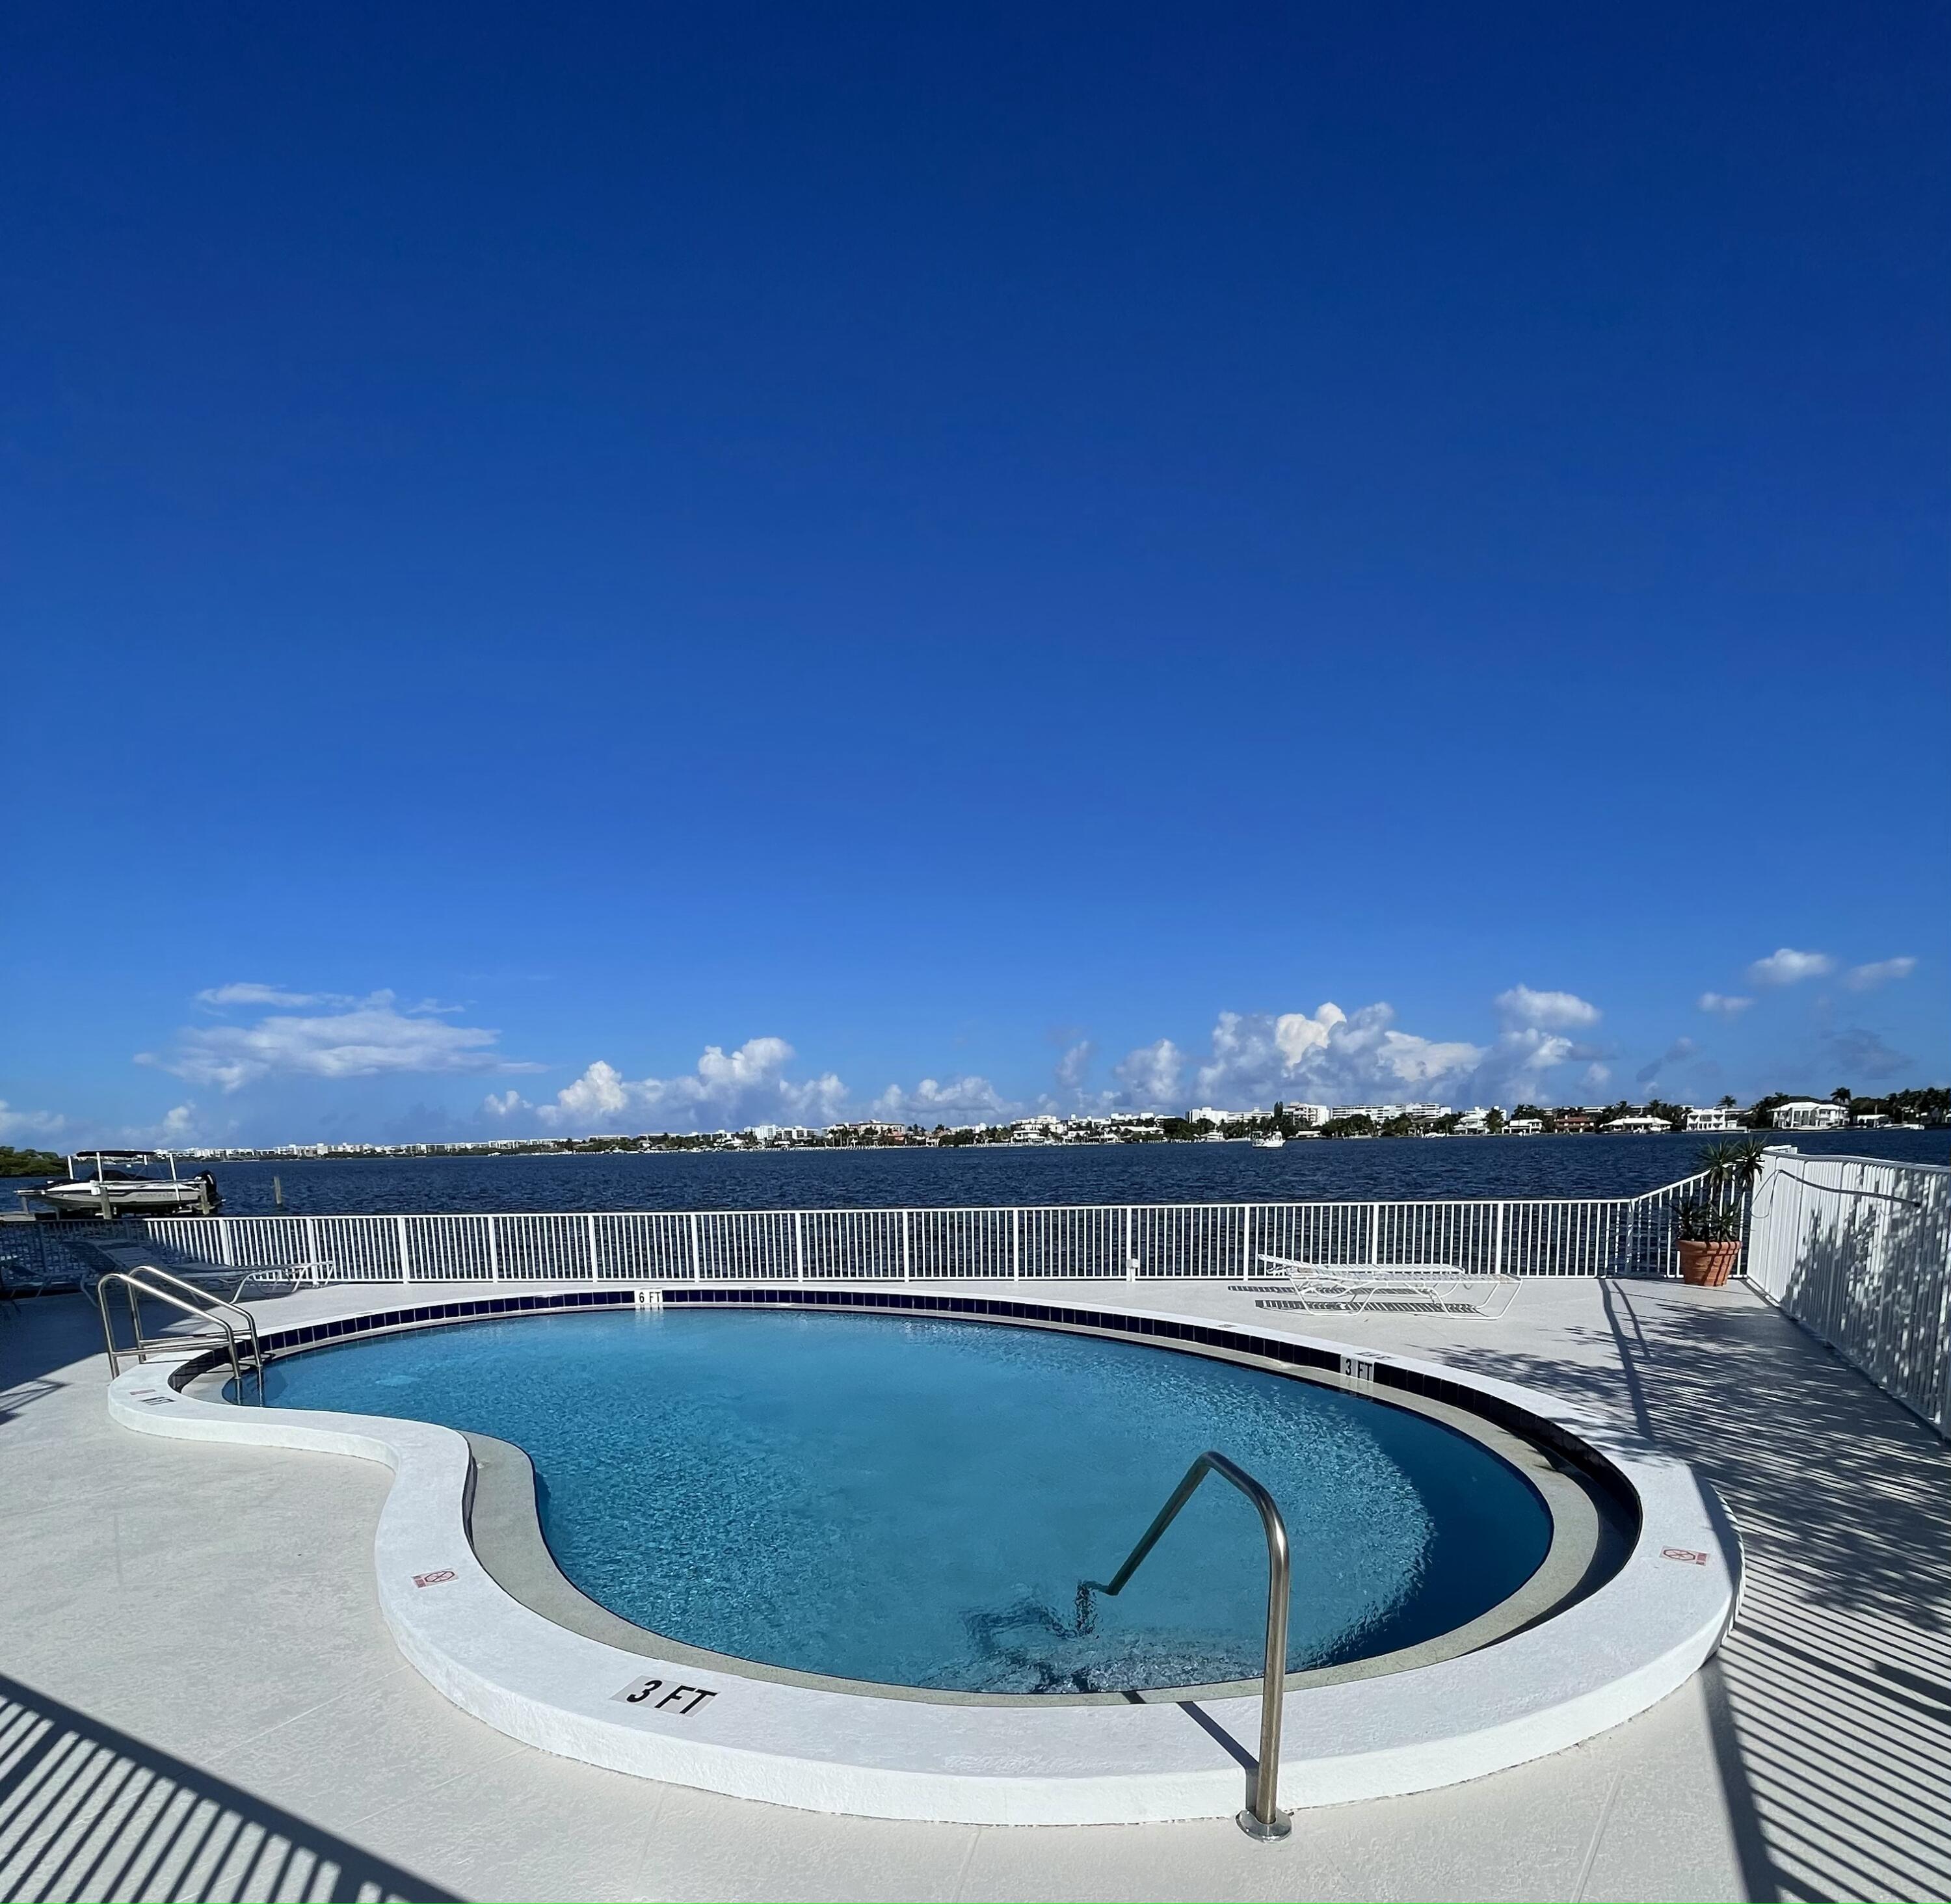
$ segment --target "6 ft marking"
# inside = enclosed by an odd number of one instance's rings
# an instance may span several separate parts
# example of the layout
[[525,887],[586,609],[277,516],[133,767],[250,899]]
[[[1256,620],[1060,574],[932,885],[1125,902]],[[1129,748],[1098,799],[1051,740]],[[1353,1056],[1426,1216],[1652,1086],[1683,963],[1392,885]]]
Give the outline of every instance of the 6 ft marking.
[[[688,1716],[707,1700],[717,1696],[715,1690],[680,1684],[670,1689],[655,1701],[654,1709],[661,1710],[683,1701],[688,1701],[679,1706],[679,1716]],[[664,1688],[665,1681],[654,1678],[634,1681],[612,1697],[615,1701],[641,1705]]]

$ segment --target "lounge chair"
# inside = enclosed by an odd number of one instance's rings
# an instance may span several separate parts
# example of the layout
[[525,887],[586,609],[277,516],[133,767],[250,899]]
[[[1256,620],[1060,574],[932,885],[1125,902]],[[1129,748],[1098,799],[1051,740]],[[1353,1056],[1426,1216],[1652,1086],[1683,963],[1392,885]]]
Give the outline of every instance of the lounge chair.
[[1237,1291],[1254,1294],[1258,1307],[1272,1309],[1337,1309],[1350,1313],[1409,1306],[1491,1319],[1505,1313],[1516,1295],[1518,1278],[1443,1264],[1375,1264],[1307,1263],[1263,1253],[1256,1259],[1266,1272],[1264,1280],[1229,1285]]

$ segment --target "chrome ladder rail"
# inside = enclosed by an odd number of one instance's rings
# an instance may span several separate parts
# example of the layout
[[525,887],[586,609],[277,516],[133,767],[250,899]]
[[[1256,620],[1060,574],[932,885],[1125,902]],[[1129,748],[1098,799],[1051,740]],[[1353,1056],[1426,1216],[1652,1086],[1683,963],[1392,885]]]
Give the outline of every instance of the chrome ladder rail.
[[[97,1281],[97,1300],[105,1334],[105,1347],[113,1379],[120,1373],[120,1353],[115,1344],[108,1304],[108,1285],[118,1282],[129,1292],[132,1313],[136,1318],[133,1353],[139,1363],[145,1362],[149,1351],[177,1347],[187,1349],[209,1346],[212,1338],[204,1337],[145,1338],[141,1331],[138,1296],[143,1294],[161,1300],[198,1320],[214,1322],[220,1331],[233,1372],[237,1405],[244,1405],[246,1391],[236,1328],[223,1316],[200,1308],[164,1289],[137,1282],[130,1273],[117,1271],[105,1273]],[[260,1364],[260,1398],[262,1402],[261,1367]]]
[[1248,1836],[1265,1842],[1284,1838],[1291,1832],[1291,1815],[1278,1809],[1277,1797],[1285,1679],[1291,1566],[1289,1542],[1283,1518],[1272,1495],[1260,1483],[1224,1455],[1210,1449],[1196,1459],[1171,1497],[1110,1583],[1081,1581],[1078,1596],[1080,1628],[1088,1624],[1091,1593],[1117,1596],[1208,1475],[1217,1474],[1244,1494],[1260,1513],[1268,1550],[1269,1577],[1260,1749],[1251,1806],[1238,1814],[1236,1821]]
[[[206,1303],[212,1320],[217,1320],[217,1311],[226,1310],[241,1319],[249,1339],[251,1355],[256,1374],[260,1406],[264,1403],[264,1372],[266,1360],[254,1317],[242,1303],[221,1297],[150,1263],[136,1264],[125,1274],[132,1278],[153,1278],[183,1296]],[[133,1294],[130,1297],[132,1314],[139,1334],[139,1318]],[[142,1286],[148,1289],[152,1286],[145,1281]]]

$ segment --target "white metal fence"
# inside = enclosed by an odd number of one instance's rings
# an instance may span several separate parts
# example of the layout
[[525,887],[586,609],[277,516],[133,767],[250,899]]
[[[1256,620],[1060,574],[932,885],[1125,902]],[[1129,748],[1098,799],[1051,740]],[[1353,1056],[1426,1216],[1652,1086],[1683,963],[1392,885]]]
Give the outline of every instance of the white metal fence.
[[1809,1156],[1784,1148],[1766,1153],[1755,1190],[1748,1255],[1750,1281],[1793,1318],[1938,1430],[1951,1436],[1951,1169],[1853,1157]]
[[147,1235],[182,1261],[243,1269],[308,1264],[322,1279],[415,1284],[537,1280],[863,1282],[1072,1278],[1135,1281],[1243,1277],[1257,1272],[1261,1254],[1319,1264],[1442,1264],[1519,1275],[1675,1275],[1678,1204],[1704,1183],[1697,1177],[1631,1198],[635,1213],[171,1218],[146,1219]]

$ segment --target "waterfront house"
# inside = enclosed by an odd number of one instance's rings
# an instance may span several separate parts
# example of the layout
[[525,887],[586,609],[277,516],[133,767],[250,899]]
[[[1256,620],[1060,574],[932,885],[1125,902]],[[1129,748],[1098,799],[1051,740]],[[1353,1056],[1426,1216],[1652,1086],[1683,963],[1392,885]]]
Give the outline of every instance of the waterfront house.
[[1849,1121],[1846,1107],[1836,1103],[1807,1099],[1792,1100],[1776,1107],[1772,1113],[1774,1128],[1784,1131],[1815,1131],[1843,1128]]
[[1746,1113],[1734,1107],[1715,1107],[1687,1109],[1685,1128],[1690,1132],[1725,1132],[1743,1128]]

